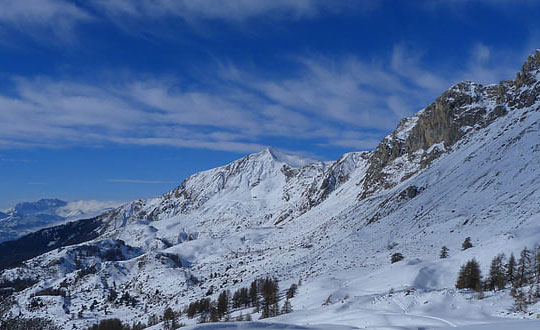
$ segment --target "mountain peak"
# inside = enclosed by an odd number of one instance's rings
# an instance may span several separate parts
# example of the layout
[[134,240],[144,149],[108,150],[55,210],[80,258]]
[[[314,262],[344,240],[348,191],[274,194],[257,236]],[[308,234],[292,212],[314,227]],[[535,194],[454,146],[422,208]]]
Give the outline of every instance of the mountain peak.
[[540,80],[540,51],[538,48],[534,53],[529,56],[526,61],[523,65],[521,71],[517,73],[516,78],[516,83],[518,88],[524,85],[533,85],[535,81]]
[[540,70],[540,49],[536,49],[534,53],[529,56],[527,60],[524,64],[522,68],[522,71],[530,72],[533,71]]
[[300,156],[288,154],[274,147],[268,146],[260,152],[255,155],[267,158],[272,160],[276,162],[285,164],[293,168],[298,168],[317,162],[317,161],[312,159],[306,158]]

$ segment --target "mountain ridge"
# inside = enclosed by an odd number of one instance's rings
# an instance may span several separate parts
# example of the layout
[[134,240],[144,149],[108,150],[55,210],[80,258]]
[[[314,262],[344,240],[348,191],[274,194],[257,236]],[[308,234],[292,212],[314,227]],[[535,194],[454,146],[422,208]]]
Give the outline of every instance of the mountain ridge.
[[[85,326],[92,319],[108,317],[104,309],[125,320],[147,320],[148,313],[162,314],[167,306],[179,309],[200,298],[217,296],[217,289],[236,289],[251,280],[267,276],[278,278],[285,284],[304,282],[300,297],[292,299],[293,309],[312,315],[334,311],[332,315],[348,326],[346,310],[363,315],[389,311],[412,318],[415,314],[426,315],[416,328],[426,326],[429,310],[450,302],[458,307],[450,324],[462,322],[464,316],[474,324],[475,315],[466,313],[464,309],[495,318],[504,316],[511,303],[506,292],[477,301],[453,289],[459,266],[473,257],[480,261],[486,273],[490,258],[501,252],[518,254],[524,245],[533,246],[538,243],[540,202],[540,55],[538,49],[525,63],[515,80],[487,86],[466,82],[456,84],[425,109],[401,122],[374,151],[348,153],[331,163],[317,161],[302,165],[298,160],[276,156],[277,150],[268,148],[220,167],[192,175],[171,191],[152,199],[127,203],[94,219],[91,239],[67,247],[57,240],[55,247],[0,274],[0,282],[21,278],[37,282],[14,294],[15,304],[7,308],[28,315],[48,313],[72,325]],[[45,306],[34,312],[30,307],[36,292],[46,287],[70,290],[69,300],[58,297],[37,297]],[[135,306],[122,306],[105,300],[112,288],[137,296]],[[70,310],[80,311],[89,318],[74,319],[60,307],[63,303]],[[438,251],[443,245],[450,247],[450,258],[439,260]],[[471,237],[474,247],[461,252],[460,247],[465,237]],[[390,264],[390,256],[398,251],[406,258],[403,262]],[[93,311],[82,309],[95,299],[100,307]],[[530,308],[540,314],[540,303]],[[82,237],[69,234],[65,235],[73,240]],[[104,247],[110,253],[97,253]],[[0,245],[0,253],[7,251]]]

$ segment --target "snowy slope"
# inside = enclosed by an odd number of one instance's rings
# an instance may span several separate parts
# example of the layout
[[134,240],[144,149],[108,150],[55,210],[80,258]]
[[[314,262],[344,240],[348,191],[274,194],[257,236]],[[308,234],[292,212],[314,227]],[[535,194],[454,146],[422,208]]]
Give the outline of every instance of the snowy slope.
[[[473,257],[479,261],[485,275],[492,257],[501,252],[508,254],[540,243],[540,79],[540,50],[525,63],[515,80],[487,86],[466,82],[455,85],[425,109],[405,120],[374,151],[348,153],[335,162],[310,161],[269,148],[221,167],[193,175],[172,191],[153,199],[132,202],[100,216],[99,237],[89,242],[54,250],[25,262],[23,266],[1,272],[0,279],[25,278],[36,283],[13,295],[13,304],[5,307],[12,312],[50,317],[70,325],[89,325],[100,319],[112,317],[146,322],[150,314],[161,315],[167,306],[178,310],[216,288],[210,297],[215,299],[220,289],[235,290],[261,276],[276,276],[283,290],[302,279],[298,296],[291,300],[294,312],[262,322],[204,326],[200,328],[260,329],[334,329],[358,328],[389,329],[481,328],[511,329],[517,324],[525,329],[539,327],[538,321],[516,322],[517,318],[535,318],[540,312],[540,303],[530,306],[530,314],[514,314],[508,292],[489,292],[481,299],[474,293],[454,290],[458,267]],[[37,297],[44,305],[34,309],[35,294],[45,288],[69,289],[69,298],[47,295]],[[134,303],[117,305],[106,301],[112,289],[137,298]],[[402,262],[390,264],[390,255],[397,251],[406,257]],[[459,250],[465,237],[471,237],[474,247],[465,251]],[[438,255],[443,244],[450,249],[450,258],[439,260]],[[233,315],[252,313],[252,309],[234,311]],[[97,300],[97,309],[87,310],[92,301]],[[192,325],[196,320],[183,317],[182,321]],[[82,310],[83,318],[72,316]]]

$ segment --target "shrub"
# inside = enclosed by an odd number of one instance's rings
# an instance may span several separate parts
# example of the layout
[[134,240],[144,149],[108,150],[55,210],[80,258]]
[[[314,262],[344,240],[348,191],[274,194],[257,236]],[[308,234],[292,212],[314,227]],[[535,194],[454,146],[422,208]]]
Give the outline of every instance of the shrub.
[[400,261],[404,259],[404,256],[400,253],[398,252],[391,255],[391,263],[395,263]]

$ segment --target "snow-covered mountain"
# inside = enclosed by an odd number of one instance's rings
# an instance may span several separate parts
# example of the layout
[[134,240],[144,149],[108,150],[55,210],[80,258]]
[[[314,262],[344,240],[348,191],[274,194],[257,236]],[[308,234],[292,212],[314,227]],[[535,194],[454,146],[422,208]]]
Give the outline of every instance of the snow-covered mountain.
[[[303,280],[297,296],[291,300],[293,313],[280,316],[271,321],[296,324],[332,324],[319,329],[382,328],[441,328],[487,322],[503,322],[505,317],[534,317],[540,310],[539,302],[530,306],[531,315],[511,313],[512,300],[506,291],[487,293],[481,301],[473,293],[454,290],[458,269],[465,261],[476,257],[486,274],[491,258],[499,253],[518,253],[525,246],[532,247],[540,241],[540,51],[536,51],[525,63],[515,80],[484,86],[470,82],[459,83],[442,94],[435,102],[411,117],[401,121],[396,130],[382,140],[374,151],[347,153],[335,162],[319,162],[285,154],[271,147],[224,166],[195,174],[171,191],[153,199],[134,201],[89,220],[43,230],[9,244],[0,244],[0,255],[29,241],[36,242],[34,250],[20,257],[21,266],[4,270],[0,275],[5,287],[22,280],[25,284],[9,290],[12,299],[0,305],[5,313],[51,317],[58,323],[81,327],[112,316],[126,320],[147,322],[151,314],[162,315],[167,306],[179,311],[194,300],[208,296],[214,299],[222,288],[234,290],[247,285],[253,279],[268,276],[279,278],[282,289]],[[111,293],[118,291],[136,299],[125,305],[109,299]],[[450,258],[439,259],[438,255],[442,245],[450,248]],[[472,237],[473,248],[461,251],[461,244],[466,237]],[[389,256],[398,252],[406,258],[391,265]],[[233,313],[253,313],[251,309],[238,309]],[[183,316],[182,322],[196,322]]]
[[42,199],[35,202],[26,202],[20,203],[0,213],[0,243],[6,241],[13,240],[23,236],[31,232],[65,222],[80,219],[93,217],[119,206],[120,203],[116,202],[84,201],[78,201],[68,202],[57,199]]

